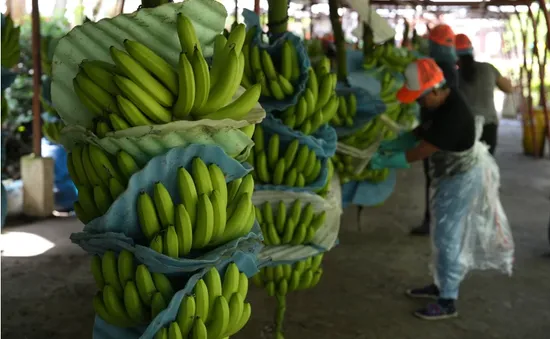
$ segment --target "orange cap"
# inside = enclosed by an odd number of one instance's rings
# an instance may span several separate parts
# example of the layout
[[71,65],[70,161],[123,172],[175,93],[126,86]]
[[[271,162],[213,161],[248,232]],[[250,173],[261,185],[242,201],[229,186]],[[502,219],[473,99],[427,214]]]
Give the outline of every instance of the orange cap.
[[426,92],[444,82],[444,76],[442,71],[434,60],[430,58],[421,58],[411,63],[406,68],[404,73],[405,79],[405,84],[398,92],[396,97],[401,102],[407,104],[415,101]]
[[464,34],[457,34],[456,37],[455,45],[457,50],[462,50],[471,49],[472,47],[472,43],[468,37]]
[[455,46],[455,35],[451,27],[445,24],[440,24],[431,29],[429,33],[429,40],[430,40],[442,46],[453,47]]

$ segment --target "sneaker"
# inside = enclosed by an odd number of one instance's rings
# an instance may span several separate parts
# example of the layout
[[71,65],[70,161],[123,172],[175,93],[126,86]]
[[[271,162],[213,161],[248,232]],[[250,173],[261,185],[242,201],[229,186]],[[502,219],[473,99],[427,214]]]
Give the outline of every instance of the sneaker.
[[458,317],[458,313],[453,303],[444,306],[438,303],[434,303],[432,304],[428,304],[425,308],[417,310],[414,314],[417,317],[426,320],[440,320]]
[[438,299],[439,295],[439,290],[437,286],[433,284],[431,284],[422,288],[410,289],[406,291],[406,295],[412,298],[433,299]]

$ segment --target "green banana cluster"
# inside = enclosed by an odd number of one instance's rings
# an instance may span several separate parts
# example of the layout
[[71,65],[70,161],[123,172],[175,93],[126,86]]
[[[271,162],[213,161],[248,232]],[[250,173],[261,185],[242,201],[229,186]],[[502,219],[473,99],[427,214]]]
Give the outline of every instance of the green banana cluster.
[[290,292],[309,289],[315,287],[319,282],[323,273],[321,265],[324,254],[322,253],[295,263],[264,267],[255,275],[251,279],[254,284],[259,287],[265,288],[269,296],[279,296],[284,297]]
[[[293,95],[295,91],[294,85],[300,77],[300,71],[297,53],[295,46],[288,40],[283,43],[281,49],[280,63],[276,67],[270,54],[264,49],[260,50],[257,44],[252,44],[252,40],[257,28],[255,27],[248,30],[243,48],[244,60],[244,74],[241,81],[242,86],[246,88],[252,88],[254,84],[261,84],[261,95],[265,97],[271,97],[277,100],[284,100],[285,98]],[[238,26],[231,31],[230,35],[239,27]]]
[[372,69],[380,66],[384,66],[389,69],[401,73],[403,73],[408,64],[416,60],[416,57],[408,50],[398,47],[391,43],[387,43],[375,47],[371,53],[365,57],[364,64],[364,69]]
[[174,294],[174,289],[171,282],[163,273],[151,273],[145,265],[137,265],[131,252],[123,249],[118,256],[112,251],[108,251],[101,257],[96,255],[92,257],[91,264],[92,274],[99,290],[92,300],[95,311],[102,319],[111,324],[120,327],[133,327],[146,324],[156,317],[159,313],[167,307]]
[[131,155],[124,151],[119,151],[115,157],[105,152],[100,148],[91,144],[76,145],[67,156],[67,167],[70,175],[78,190],[78,200],[74,204],[74,210],[78,218],[85,224],[98,217],[102,216],[107,212],[111,205],[126,188],[128,181],[132,175],[141,168],[135,161]]
[[327,164],[327,168],[328,172],[327,177],[327,181],[325,185],[321,189],[316,192],[317,194],[318,195],[324,198],[327,195],[331,185],[335,169],[333,163],[331,159],[328,159]]
[[5,24],[1,31],[1,66],[9,69],[15,66],[19,62],[20,56],[20,45],[19,41],[20,37],[20,26],[15,27],[12,19],[10,15],[5,15],[4,20]]
[[222,282],[222,278],[216,268],[211,268],[202,279],[198,280],[194,288],[193,293],[185,296],[180,304],[175,321],[171,323],[156,333],[154,339],[226,339],[240,331],[247,323],[251,315],[251,304],[245,301],[248,291],[248,278],[244,273],[240,272],[236,264],[230,263],[227,269]]
[[382,122],[378,116],[368,122],[360,129],[354,133],[341,139],[339,141],[346,145],[354,147],[361,150],[366,148],[371,145],[375,142],[380,133],[385,133],[386,125]]
[[335,126],[346,126],[350,127],[354,125],[354,118],[357,112],[357,99],[355,94],[351,93],[347,95],[338,96],[339,102],[338,110],[336,115],[331,119],[331,124]]
[[264,184],[282,185],[296,187],[303,187],[315,181],[321,173],[322,162],[315,152],[306,145],[300,145],[298,139],[295,139],[286,146],[286,149],[280,145],[280,138],[278,134],[273,134],[270,138],[264,137],[264,131],[261,125],[257,125],[252,139],[256,143],[246,161],[254,166],[254,173],[256,180]]
[[412,103],[414,104],[401,104],[401,108],[400,112],[395,121],[400,125],[405,128],[410,129],[414,125],[417,120],[416,113],[415,114],[416,108],[417,103]]
[[385,70],[380,80],[381,88],[380,97],[382,101],[386,104],[390,104],[398,102],[396,96],[397,92],[399,89],[396,84],[397,80],[392,72]]
[[352,156],[343,154],[336,153],[332,158],[332,160],[337,171],[339,176],[340,182],[344,184],[350,181],[368,181],[376,183],[381,182],[385,180],[389,174],[389,169],[374,170],[366,168],[360,173],[356,175],[355,170],[354,161]]
[[177,18],[177,32],[182,50],[176,69],[166,62],[162,57],[140,42],[127,39],[123,42],[126,51],[111,46],[109,52],[114,64],[99,60],[83,60],[73,83],[74,90],[81,102],[95,117],[94,132],[101,137],[110,132],[140,126],[169,123],[174,120],[225,119],[241,120],[258,102],[261,92],[261,85],[250,87],[234,101],[231,100],[239,88],[244,69],[244,56],[242,52],[245,35],[244,24],[233,30],[227,39],[222,34],[218,36],[211,69],[204,57],[194,28],[190,20],[180,12]]
[[291,245],[305,245],[311,243],[318,229],[323,226],[326,220],[326,211],[315,214],[313,206],[310,202],[304,206],[300,199],[296,199],[288,208],[283,201],[277,202],[275,212],[270,202],[265,202],[261,207],[255,206],[256,218],[260,224],[264,238],[264,244],[273,246],[290,244]]
[[55,122],[46,122],[48,121],[43,122],[42,127],[42,134],[50,141],[54,143],[59,143],[61,131],[65,126],[65,124],[60,120],[59,120]]
[[340,101],[335,91],[337,81],[337,77],[335,73],[330,73],[330,60],[324,56],[315,67],[308,70],[308,79],[306,88],[304,92],[298,99],[297,104],[289,107],[284,112],[275,112],[282,120],[284,124],[293,129],[298,130],[307,135],[314,134],[319,128],[328,123],[337,116]]
[[173,258],[185,257],[194,249],[200,249],[217,246],[226,243],[249,233],[255,223],[255,213],[251,198],[254,188],[254,181],[251,174],[226,184],[224,172],[215,164],[206,165],[200,158],[196,157],[192,161],[191,173],[181,166],[177,171],[177,189],[180,202],[176,204],[165,186],[159,182],[155,183],[152,197],[145,191],[141,192],[137,200],[137,207],[138,217],[142,232],[148,242],[151,249]]

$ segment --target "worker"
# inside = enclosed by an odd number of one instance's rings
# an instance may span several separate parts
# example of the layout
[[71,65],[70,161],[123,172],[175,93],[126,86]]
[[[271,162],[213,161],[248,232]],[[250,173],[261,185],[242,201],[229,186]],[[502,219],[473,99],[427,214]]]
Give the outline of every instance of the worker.
[[[434,59],[438,66],[443,72],[447,87],[453,88],[457,86],[457,79],[458,77],[456,64],[457,58],[455,48],[455,35],[451,27],[445,24],[440,24],[429,30],[428,38],[429,42],[429,56]],[[430,230],[430,201],[429,190],[430,184],[429,163],[427,158],[423,162],[425,178],[425,208],[424,219],[421,225],[412,229],[411,235],[428,235]],[[421,109],[420,117],[421,123],[427,113],[426,109]]]
[[482,183],[482,174],[474,148],[475,140],[475,119],[465,99],[456,88],[447,86],[443,73],[434,60],[430,58],[421,58],[407,66],[405,73],[405,85],[397,94],[397,99],[403,103],[417,102],[427,113],[420,125],[412,131],[401,134],[398,138],[383,144],[368,164],[371,169],[398,168],[409,168],[412,163],[430,158],[432,202],[431,209],[434,220],[432,234],[434,250],[433,254],[436,261],[434,274],[435,282],[425,287],[407,291],[408,296],[416,298],[435,298],[437,302],[415,312],[416,316],[425,319],[442,319],[457,316],[455,301],[458,297],[459,286],[464,274],[460,259],[463,225],[460,219],[472,209]]
[[514,89],[511,82],[508,78],[502,76],[498,70],[490,63],[480,62],[475,61],[473,54],[473,48],[470,40],[465,34],[458,34],[456,37],[456,52],[459,58],[458,62],[459,70],[459,86],[460,90],[467,99],[470,106],[475,116],[482,116],[484,119],[484,123],[481,140],[489,146],[489,151],[493,156],[496,148],[499,120],[495,106],[494,99],[494,92],[495,86],[506,94],[511,94]]

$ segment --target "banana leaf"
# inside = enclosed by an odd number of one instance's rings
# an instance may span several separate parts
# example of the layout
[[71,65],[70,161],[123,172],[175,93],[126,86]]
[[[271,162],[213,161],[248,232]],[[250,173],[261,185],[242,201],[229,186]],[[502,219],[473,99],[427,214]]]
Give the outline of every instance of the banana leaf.
[[74,28],[60,40],[55,50],[53,59],[52,98],[54,105],[62,119],[69,125],[80,125],[88,129],[92,127],[94,116],[81,103],[73,90],[72,81],[78,71],[78,65],[84,59],[112,62],[110,56],[109,47],[114,46],[124,50],[123,41],[127,39],[132,39],[143,43],[153,50],[162,57],[170,64],[175,67],[181,50],[177,34],[176,25],[177,14],[182,13],[189,17],[194,26],[205,57],[212,56],[214,39],[223,29],[227,15],[225,7],[219,2],[212,0],[189,0],[182,3],[167,4],[153,9],[143,9],[131,14],[122,14],[114,18],[104,19],[97,22],[88,22]]

